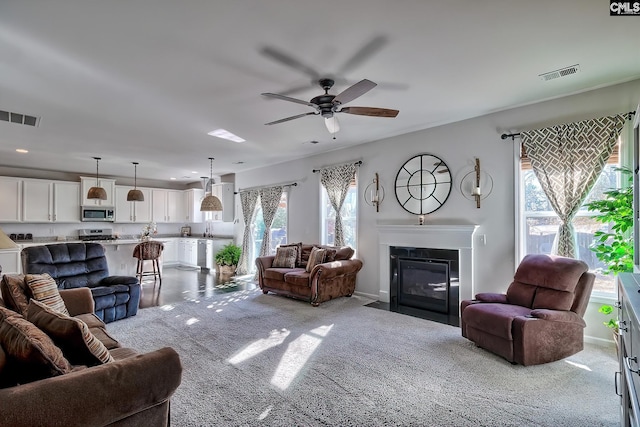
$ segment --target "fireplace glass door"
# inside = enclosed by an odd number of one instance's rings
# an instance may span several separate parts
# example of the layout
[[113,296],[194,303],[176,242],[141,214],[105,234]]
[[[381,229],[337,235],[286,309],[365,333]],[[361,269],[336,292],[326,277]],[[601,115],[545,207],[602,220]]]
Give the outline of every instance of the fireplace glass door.
[[406,258],[399,257],[397,274],[398,286],[397,298],[400,305],[435,311],[445,314],[449,312],[449,302],[450,268],[449,261],[442,260]]

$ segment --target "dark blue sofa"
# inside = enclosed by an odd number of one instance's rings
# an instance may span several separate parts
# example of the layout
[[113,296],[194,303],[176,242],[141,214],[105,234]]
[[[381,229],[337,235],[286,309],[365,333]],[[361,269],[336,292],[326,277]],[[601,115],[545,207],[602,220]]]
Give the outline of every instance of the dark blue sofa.
[[98,243],[64,243],[29,247],[24,248],[21,253],[23,270],[23,274],[38,274],[47,273],[56,280],[59,289],[67,289],[83,287],[90,288],[95,304],[95,314],[106,323],[136,315],[140,298],[140,285],[137,277],[125,276],[109,276],[104,247]]

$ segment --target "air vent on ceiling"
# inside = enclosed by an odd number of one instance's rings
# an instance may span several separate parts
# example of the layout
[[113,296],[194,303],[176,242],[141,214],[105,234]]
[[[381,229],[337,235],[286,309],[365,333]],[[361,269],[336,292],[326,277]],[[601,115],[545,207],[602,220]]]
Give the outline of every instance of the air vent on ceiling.
[[574,65],[557,70],[545,73],[539,75],[543,81],[547,81],[575,74],[580,71],[579,64]]
[[39,123],[39,117],[23,114],[12,112],[0,110],[0,121],[5,121],[7,122],[19,124],[36,127]]

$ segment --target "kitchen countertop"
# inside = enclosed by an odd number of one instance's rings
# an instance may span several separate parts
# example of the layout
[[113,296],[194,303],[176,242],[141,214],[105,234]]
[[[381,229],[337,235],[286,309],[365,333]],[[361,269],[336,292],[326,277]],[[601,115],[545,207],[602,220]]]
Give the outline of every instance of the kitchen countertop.
[[[6,249],[7,251],[18,250],[23,246],[29,246],[50,244],[63,243],[72,243],[95,242],[105,245],[137,244],[143,241],[138,238],[134,238],[133,236],[128,236],[109,240],[104,240],[82,241],[76,238],[71,237],[66,240],[58,240],[54,238],[35,238],[32,240],[18,240],[14,242],[20,247],[11,249]],[[151,238],[151,240],[158,241],[167,241],[167,239],[182,239],[211,240],[233,240],[233,236],[213,236],[209,237],[195,236],[189,236],[185,237],[174,235],[170,235],[164,236],[162,235]]]

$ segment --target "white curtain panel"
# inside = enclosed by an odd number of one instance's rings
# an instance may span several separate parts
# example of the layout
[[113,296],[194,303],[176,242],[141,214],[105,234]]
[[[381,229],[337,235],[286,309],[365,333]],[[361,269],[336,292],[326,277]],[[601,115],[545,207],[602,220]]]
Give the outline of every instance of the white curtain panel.
[[283,191],[283,186],[275,186],[273,187],[263,188],[259,190],[260,195],[260,199],[265,227],[261,248],[260,256],[265,256],[270,255],[270,244],[271,228]]
[[561,223],[553,245],[553,252],[557,255],[576,258],[578,254],[576,250],[575,232],[572,221],[581,205],[598,178],[615,145],[627,118],[622,115],[616,115],[554,126],[525,132],[521,132],[521,139],[534,171],[555,212],[559,216]]
[[350,184],[355,174],[356,166],[352,161],[351,163],[325,168],[320,170],[320,180],[327,192],[328,197],[331,204],[336,213],[335,218],[335,225],[334,246],[342,246],[345,244],[341,213],[341,209],[349,189]]

